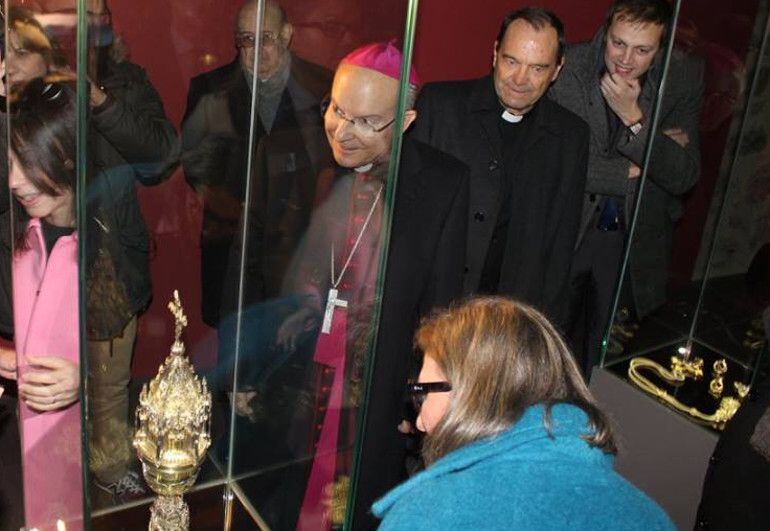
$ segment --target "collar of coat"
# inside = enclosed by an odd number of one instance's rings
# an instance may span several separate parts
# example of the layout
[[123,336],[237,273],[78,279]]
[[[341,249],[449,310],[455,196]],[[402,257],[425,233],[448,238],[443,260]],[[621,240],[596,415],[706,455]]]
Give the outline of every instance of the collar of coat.
[[[395,505],[402,497],[411,496],[414,490],[424,488],[427,482],[470,468],[477,464],[527,446],[542,446],[563,437],[574,438],[589,433],[588,418],[583,410],[571,404],[557,404],[551,407],[551,427],[550,435],[544,424],[545,407],[541,404],[527,408],[519,419],[510,428],[496,436],[476,441],[450,453],[404,483],[391,491],[373,505],[373,513],[380,517]],[[610,468],[613,458],[598,449],[589,447],[586,442],[584,451],[573,457],[580,459],[594,460]]]
[[[468,104],[470,112],[482,116],[488,116],[491,112],[498,119],[503,110],[495,91],[492,75],[488,75],[475,81]],[[545,131],[557,136],[572,134],[571,130],[567,132],[557,125],[562,123],[551,119],[552,113],[561,107],[544,95],[536,103],[538,108],[532,128],[532,132]],[[537,133],[531,135],[530,142],[537,137]]]

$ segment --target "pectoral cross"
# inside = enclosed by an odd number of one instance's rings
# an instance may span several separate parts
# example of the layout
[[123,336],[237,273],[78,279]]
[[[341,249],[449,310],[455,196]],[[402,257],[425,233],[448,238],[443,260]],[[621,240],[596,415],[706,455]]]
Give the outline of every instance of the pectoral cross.
[[335,307],[347,308],[348,302],[345,300],[337,298],[338,294],[338,290],[332,287],[329,291],[321,332],[321,333],[328,334],[331,332],[331,328]]

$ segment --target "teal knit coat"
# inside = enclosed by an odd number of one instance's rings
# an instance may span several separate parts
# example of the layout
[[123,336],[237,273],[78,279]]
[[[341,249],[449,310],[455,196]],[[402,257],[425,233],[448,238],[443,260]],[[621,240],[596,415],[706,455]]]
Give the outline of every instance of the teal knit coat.
[[613,457],[587,444],[580,436],[589,432],[587,415],[579,408],[564,403],[552,407],[551,436],[543,424],[544,406],[529,407],[515,424],[500,435],[473,443],[452,452],[379,499],[372,508],[375,515],[382,519],[381,530],[614,530],[675,530],[673,523],[657,504],[613,470]]

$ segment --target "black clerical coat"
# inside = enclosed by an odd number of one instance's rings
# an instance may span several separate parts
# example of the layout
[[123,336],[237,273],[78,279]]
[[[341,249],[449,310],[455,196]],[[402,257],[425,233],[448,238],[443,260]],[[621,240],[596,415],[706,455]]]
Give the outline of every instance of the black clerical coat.
[[434,308],[444,306],[461,295],[465,251],[466,213],[468,206],[468,169],[454,159],[424,144],[405,137],[403,144],[395,202],[376,349],[362,441],[362,454],[353,529],[366,529],[375,527],[375,519],[369,512],[372,503],[405,478],[405,438],[395,429],[403,418],[403,404],[409,367],[420,367],[412,349],[414,333],[421,317]]
[[586,176],[589,130],[585,122],[573,113],[545,98],[540,99],[531,134],[523,142],[514,168],[503,168],[502,142],[498,126],[501,110],[490,76],[474,80],[434,83],[425,86],[417,102],[418,114],[412,136],[456,157],[470,168],[470,194],[464,286],[465,294],[474,293],[477,289],[500,208],[502,179],[507,176],[513,178],[510,199],[510,218],[498,289],[499,293],[517,298],[538,307],[560,325],[565,319],[570,265],[579,225]]

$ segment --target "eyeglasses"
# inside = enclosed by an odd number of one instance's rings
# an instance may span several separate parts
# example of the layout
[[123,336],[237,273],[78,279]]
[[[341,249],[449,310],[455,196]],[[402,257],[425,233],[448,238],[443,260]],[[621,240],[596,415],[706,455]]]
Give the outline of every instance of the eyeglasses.
[[[256,35],[252,32],[241,31],[235,34],[235,44],[236,48],[254,48],[256,44]],[[261,46],[265,48],[273,47],[279,42],[279,35],[271,31],[263,31],[261,37]]]
[[452,386],[449,382],[444,381],[440,382],[430,382],[426,383],[414,382],[407,383],[407,392],[411,398],[416,411],[420,410],[428,395],[426,394],[438,392],[448,392],[452,390]]
[[382,132],[395,122],[395,117],[390,120],[386,123],[382,125],[378,125],[367,117],[350,117],[335,104],[331,99],[327,97],[322,101],[320,109],[323,118],[330,108],[337,118],[349,123],[360,132],[363,134],[377,134]]

